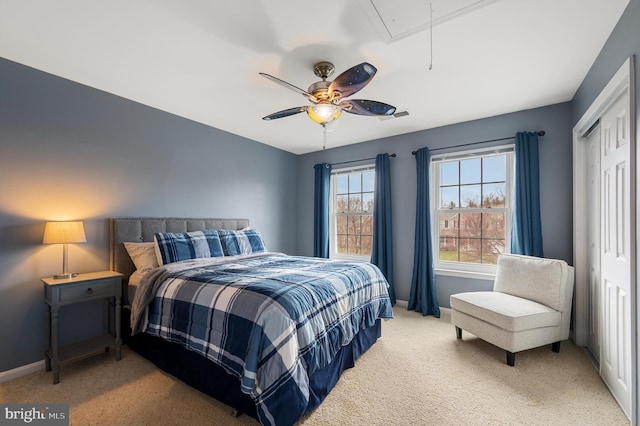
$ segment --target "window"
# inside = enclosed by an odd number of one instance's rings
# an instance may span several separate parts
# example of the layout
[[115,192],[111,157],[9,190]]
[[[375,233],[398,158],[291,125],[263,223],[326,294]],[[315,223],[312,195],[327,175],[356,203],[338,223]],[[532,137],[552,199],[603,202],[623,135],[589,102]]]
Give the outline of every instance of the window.
[[374,165],[356,169],[338,170],[332,171],[331,184],[332,212],[331,217],[331,244],[330,257],[363,257],[370,258],[372,247],[373,223],[374,188],[375,176]]
[[513,173],[513,148],[509,146],[483,150],[469,151],[432,157],[432,175],[435,191],[433,191],[435,204],[434,225],[435,267],[440,270],[494,273],[498,255],[508,252],[511,220],[511,192]]

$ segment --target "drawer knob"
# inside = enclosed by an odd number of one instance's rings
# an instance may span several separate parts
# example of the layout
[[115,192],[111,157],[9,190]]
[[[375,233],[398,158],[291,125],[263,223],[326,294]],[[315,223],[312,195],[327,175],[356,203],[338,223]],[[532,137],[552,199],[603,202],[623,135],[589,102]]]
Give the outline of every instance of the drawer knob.
[[88,293],[86,294],[92,294],[94,290],[90,287],[88,287],[86,292]]

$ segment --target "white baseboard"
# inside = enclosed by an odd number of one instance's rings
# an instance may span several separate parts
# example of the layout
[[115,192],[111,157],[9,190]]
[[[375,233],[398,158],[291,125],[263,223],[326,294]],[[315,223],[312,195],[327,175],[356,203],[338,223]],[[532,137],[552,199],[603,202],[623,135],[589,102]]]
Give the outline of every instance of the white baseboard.
[[0,384],[7,382],[20,377],[44,370],[46,366],[45,360],[41,360],[33,363],[15,368],[11,370],[0,372]]

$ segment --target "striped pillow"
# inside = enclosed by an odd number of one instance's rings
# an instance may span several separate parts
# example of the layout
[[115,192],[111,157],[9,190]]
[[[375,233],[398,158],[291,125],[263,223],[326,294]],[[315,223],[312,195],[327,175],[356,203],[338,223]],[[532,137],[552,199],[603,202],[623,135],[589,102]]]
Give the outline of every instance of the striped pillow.
[[182,233],[156,233],[154,239],[156,243],[158,263],[162,265],[179,261],[197,258],[219,257],[224,255],[217,230],[205,230]]
[[236,231],[232,230],[218,229],[218,231],[224,252],[226,256],[230,256],[254,253],[255,252],[265,252],[266,250],[265,246],[260,234],[254,229],[245,229]]

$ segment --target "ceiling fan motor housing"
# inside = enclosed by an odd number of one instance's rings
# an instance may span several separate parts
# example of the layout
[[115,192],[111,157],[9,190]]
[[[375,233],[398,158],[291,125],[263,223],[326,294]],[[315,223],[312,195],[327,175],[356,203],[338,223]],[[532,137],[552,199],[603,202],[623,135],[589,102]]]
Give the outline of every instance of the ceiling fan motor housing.
[[308,92],[312,94],[320,101],[325,101],[329,99],[328,87],[331,83],[324,80],[311,84],[308,89]]

